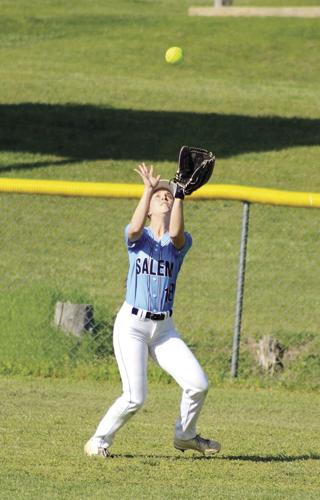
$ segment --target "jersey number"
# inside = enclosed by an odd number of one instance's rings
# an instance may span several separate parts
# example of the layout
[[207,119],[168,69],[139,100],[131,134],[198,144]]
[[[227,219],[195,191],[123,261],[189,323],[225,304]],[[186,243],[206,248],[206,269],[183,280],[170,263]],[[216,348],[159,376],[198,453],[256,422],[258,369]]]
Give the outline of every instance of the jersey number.
[[165,293],[165,302],[171,302],[173,299],[175,288],[175,283],[172,283],[170,286],[164,289]]

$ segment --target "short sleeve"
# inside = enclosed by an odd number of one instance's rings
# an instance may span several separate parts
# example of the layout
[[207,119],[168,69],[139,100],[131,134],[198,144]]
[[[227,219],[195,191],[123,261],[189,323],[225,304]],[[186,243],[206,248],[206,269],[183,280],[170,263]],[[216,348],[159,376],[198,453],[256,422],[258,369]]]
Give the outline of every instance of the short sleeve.
[[177,252],[183,257],[187,254],[190,249],[192,245],[192,237],[190,233],[186,232],[185,233],[185,243],[183,247]]
[[125,240],[128,250],[134,250],[139,248],[145,239],[146,235],[146,229],[144,228],[143,232],[139,239],[138,239],[134,241],[129,240],[128,234],[130,225],[129,223],[125,228]]

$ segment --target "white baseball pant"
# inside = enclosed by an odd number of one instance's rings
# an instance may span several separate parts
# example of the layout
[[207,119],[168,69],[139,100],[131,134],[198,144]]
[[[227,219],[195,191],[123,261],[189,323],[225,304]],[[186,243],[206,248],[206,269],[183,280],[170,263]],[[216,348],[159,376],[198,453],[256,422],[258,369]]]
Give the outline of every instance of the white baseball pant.
[[203,370],[193,354],[175,329],[171,317],[160,321],[139,318],[131,313],[132,307],[128,303],[124,303],[116,318],[113,337],[114,349],[123,385],[123,393],[113,404],[102,419],[93,437],[104,440],[108,447],[112,444],[115,434],[144,403],[147,392],[147,363],[149,354],[157,364],[173,377],[183,390],[180,408],[180,415],[176,422],[175,429],[176,438],[188,440],[196,436],[196,423],[205,399],[208,388],[208,380]]

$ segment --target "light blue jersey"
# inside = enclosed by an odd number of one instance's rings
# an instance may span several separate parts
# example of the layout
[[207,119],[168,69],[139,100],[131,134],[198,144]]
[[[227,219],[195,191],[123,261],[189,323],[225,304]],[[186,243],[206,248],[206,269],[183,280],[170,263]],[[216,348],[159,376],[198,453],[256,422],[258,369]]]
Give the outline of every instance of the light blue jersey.
[[177,276],[179,272],[184,258],[192,244],[192,238],[190,234],[185,231],[185,244],[183,248],[179,250],[175,248],[168,233],[165,233],[160,240],[156,239],[152,231],[149,227],[145,227],[141,236],[138,240],[131,242],[128,238],[128,234],[129,224],[125,229],[125,239],[127,244],[129,260],[129,269],[127,279],[127,285],[126,302],[135,307],[154,312],[161,312],[170,311],[173,307]]

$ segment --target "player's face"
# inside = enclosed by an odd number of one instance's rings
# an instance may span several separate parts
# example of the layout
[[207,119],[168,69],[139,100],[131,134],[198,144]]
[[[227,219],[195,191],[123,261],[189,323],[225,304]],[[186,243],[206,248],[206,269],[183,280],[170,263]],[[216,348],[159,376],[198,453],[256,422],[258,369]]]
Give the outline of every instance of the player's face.
[[170,191],[169,191],[165,189],[158,189],[153,195],[150,202],[150,208],[149,213],[152,214],[164,214],[170,212],[172,208],[173,204],[173,197]]

